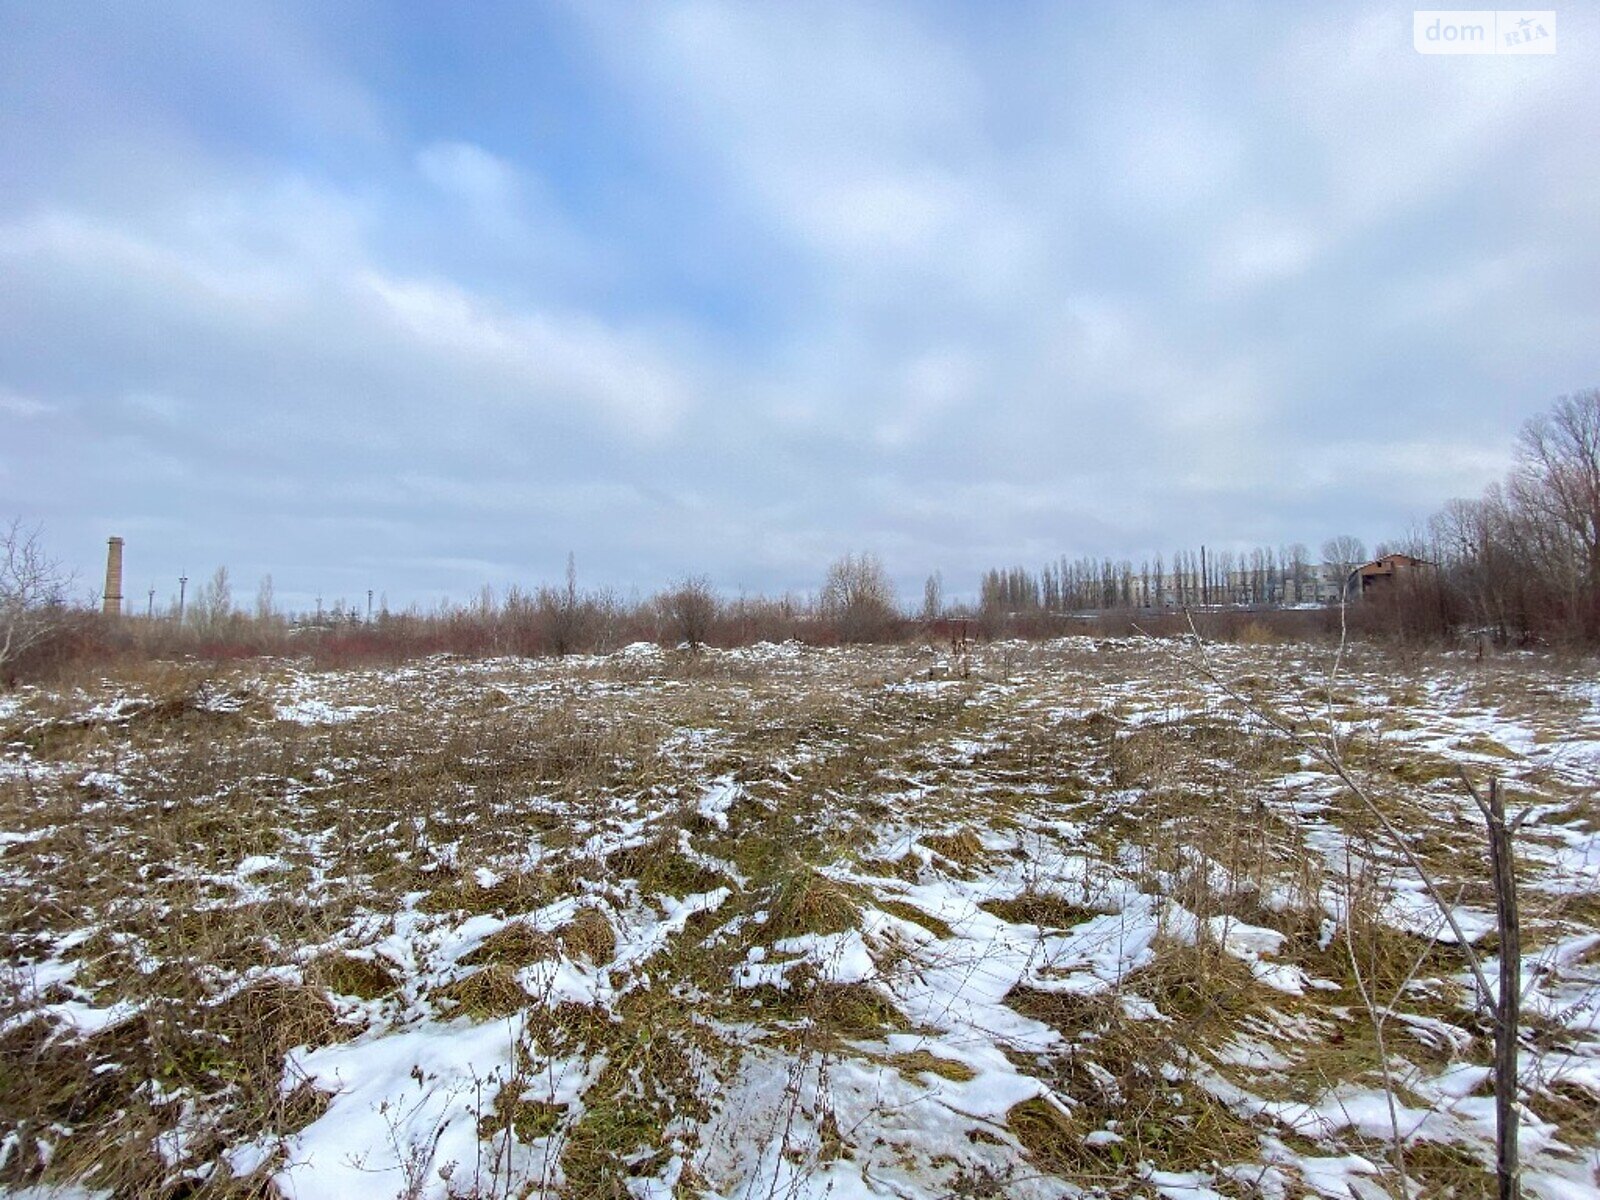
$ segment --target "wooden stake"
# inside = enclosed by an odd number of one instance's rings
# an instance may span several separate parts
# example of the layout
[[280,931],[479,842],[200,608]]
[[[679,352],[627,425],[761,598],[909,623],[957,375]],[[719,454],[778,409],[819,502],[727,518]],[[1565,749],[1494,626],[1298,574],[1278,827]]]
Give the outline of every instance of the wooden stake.
[[1500,956],[1499,985],[1495,1016],[1495,1088],[1497,1135],[1497,1195],[1500,1200],[1515,1200],[1519,1197],[1518,1034],[1520,1015],[1521,974],[1520,929],[1511,838],[1507,828],[1498,780],[1491,778],[1485,808],[1496,897]]

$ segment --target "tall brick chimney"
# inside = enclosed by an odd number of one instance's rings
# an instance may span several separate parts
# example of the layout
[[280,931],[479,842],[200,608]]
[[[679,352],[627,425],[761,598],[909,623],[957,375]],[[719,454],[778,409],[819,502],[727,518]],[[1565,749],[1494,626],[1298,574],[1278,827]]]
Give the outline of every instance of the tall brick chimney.
[[103,615],[111,617],[119,617],[122,611],[123,557],[123,541],[121,537],[114,536],[109,538],[104,592],[103,597]]

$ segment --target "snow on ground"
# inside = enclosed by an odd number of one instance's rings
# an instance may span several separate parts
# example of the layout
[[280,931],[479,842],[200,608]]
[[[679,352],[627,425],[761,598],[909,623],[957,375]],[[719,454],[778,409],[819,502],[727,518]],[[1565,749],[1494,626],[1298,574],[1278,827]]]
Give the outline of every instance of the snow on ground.
[[[1493,1153],[1492,1061],[1467,955],[1496,977],[1494,914],[1476,811],[1457,773],[1500,778],[1517,812],[1526,945],[1521,1090],[1526,1191],[1535,1196],[1598,1196],[1600,1097],[1600,690],[1548,663],[1396,660],[1359,649],[1330,680],[1326,651],[1302,647],[1209,647],[1207,663],[1175,644],[1078,639],[987,647],[965,661],[920,648],[817,650],[792,643],[693,653],[643,643],[566,661],[446,660],[324,674],[276,663],[198,682],[176,700],[112,682],[68,694],[21,693],[0,705],[0,880],[8,958],[0,1006],[0,1183],[16,1196],[155,1193],[182,1180],[255,1180],[291,1197],[567,1195],[754,1197],[1391,1195],[1396,1127],[1419,1195],[1480,1186]],[[1438,881],[1463,947],[1407,862],[1332,767],[1331,748]],[[1270,730],[1267,716],[1295,726],[1300,745]]]

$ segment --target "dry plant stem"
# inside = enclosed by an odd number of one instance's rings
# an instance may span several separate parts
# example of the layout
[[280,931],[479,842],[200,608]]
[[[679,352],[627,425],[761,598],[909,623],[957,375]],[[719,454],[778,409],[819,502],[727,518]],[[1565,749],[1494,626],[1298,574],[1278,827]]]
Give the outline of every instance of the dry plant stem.
[[1385,1038],[1385,1026],[1389,1012],[1379,1010],[1366,983],[1355,948],[1353,925],[1347,915],[1353,910],[1355,901],[1349,856],[1345,855],[1345,879],[1346,899],[1345,944],[1355,984],[1372,1023],[1390,1121],[1391,1149],[1403,1196],[1409,1196],[1410,1191],[1394,1087]]
[[1512,846],[1498,779],[1490,779],[1486,801],[1463,772],[1462,778],[1488,825],[1491,866],[1495,885],[1500,945],[1500,977],[1495,1009],[1495,1083],[1497,1146],[1497,1194],[1500,1200],[1513,1200],[1520,1195],[1519,1166],[1519,1120],[1517,1109],[1521,968],[1520,927]]
[[[1205,643],[1194,626],[1191,614],[1188,622],[1198,650],[1202,674],[1242,707],[1333,771],[1381,827],[1387,840],[1418,876],[1429,897],[1467,960],[1475,985],[1481,1010],[1493,1011],[1494,995],[1477,954],[1455,918],[1452,907],[1443,895],[1426,867],[1416,855],[1403,835],[1344,764],[1339,748],[1337,728],[1330,710],[1327,747],[1309,738],[1265,705],[1246,697],[1213,667],[1206,652]],[[1338,655],[1343,655],[1343,635]],[[1334,670],[1339,669],[1337,656]]]
[[[1345,608],[1341,601],[1341,635],[1331,671],[1326,704],[1327,742],[1325,746],[1309,738],[1266,706],[1247,698],[1221,676],[1210,663],[1203,640],[1189,618],[1203,674],[1237,703],[1332,769],[1382,828],[1389,841],[1415,871],[1468,961],[1477,991],[1480,1011],[1492,1013],[1495,1032],[1496,1166],[1498,1200],[1515,1200],[1519,1195],[1519,1120],[1516,1106],[1521,978],[1520,932],[1510,831],[1506,821],[1498,781],[1491,779],[1487,802],[1463,771],[1461,780],[1485,819],[1496,895],[1500,967],[1499,992],[1492,991],[1481,963],[1433,879],[1396,828],[1344,764],[1331,695],[1346,647]],[[1405,1184],[1405,1169],[1391,1087],[1389,1101],[1397,1167]],[[1352,965],[1364,1002],[1374,1011],[1350,945]],[[1380,1057],[1384,1057],[1381,1023],[1373,1016]],[[1389,1082],[1385,1058],[1385,1082]]]

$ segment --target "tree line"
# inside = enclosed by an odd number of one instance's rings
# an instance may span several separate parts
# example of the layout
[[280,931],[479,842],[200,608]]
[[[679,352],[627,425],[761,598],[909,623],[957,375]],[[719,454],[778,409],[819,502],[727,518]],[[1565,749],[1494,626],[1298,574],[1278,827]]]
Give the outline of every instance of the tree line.
[[1414,532],[1375,547],[1374,558],[1402,552],[1422,564],[1364,595],[1353,572],[1368,560],[1364,542],[1350,534],[1325,541],[1320,558],[1314,561],[1303,544],[1233,551],[1190,550],[1140,561],[1065,557],[1034,572],[1022,567],[988,570],[981,579],[980,613],[1029,614],[1159,608],[1266,607],[1360,599],[1351,614],[1357,627],[1424,639],[1474,631],[1504,642],[1600,643],[1600,388],[1563,396],[1523,426],[1515,442],[1513,470],[1476,499],[1453,499]]
[[[1019,566],[985,571],[980,582],[979,607],[981,611],[1060,612],[1137,608],[1295,604],[1316,601],[1331,589],[1329,569],[1312,559],[1305,544],[1296,543],[1282,547],[1259,547],[1249,551],[1179,550],[1169,561],[1159,554],[1141,561],[1062,557],[1035,572]],[[1360,542],[1342,537],[1328,544],[1328,553],[1360,556]]]
[[1600,389],[1590,389],[1558,398],[1550,409],[1525,423],[1515,445],[1514,465],[1505,481],[1491,485],[1479,498],[1452,500],[1407,542],[1408,548],[1438,564],[1437,584],[1398,598],[1414,619],[1436,610],[1440,624],[1481,629],[1500,639],[1600,643]]
[[[427,612],[361,611],[342,602],[293,622],[276,611],[270,576],[257,589],[253,614],[236,606],[224,567],[164,620],[109,622],[67,600],[67,578],[43,552],[37,532],[14,521],[0,527],[0,681],[36,673],[48,664],[107,657],[117,653],[242,655],[309,651],[330,660],[397,659],[423,653],[550,654],[608,650],[638,639],[697,647],[795,639],[819,644],[898,640],[945,618],[977,618],[981,636],[1047,634],[1056,614],[1164,609],[1264,609],[1327,605],[1360,593],[1351,574],[1368,557],[1364,544],[1351,534],[1329,539],[1316,560],[1302,543],[1237,551],[1200,548],[1140,560],[1063,557],[1038,569],[991,569],[981,576],[977,606],[946,604],[942,575],[928,576],[920,610],[902,609],[883,561],[871,553],[848,553],[831,564],[814,596],[723,598],[706,576],[687,576],[644,601],[622,602],[611,591],[580,589],[572,557],[562,584],[482,593],[473,604]],[[1510,475],[1475,499],[1454,499],[1413,533],[1374,551],[1408,553],[1424,563],[1349,608],[1355,629],[1414,638],[1441,638],[1469,630],[1501,641],[1600,644],[1600,388],[1561,397],[1521,428]]]

